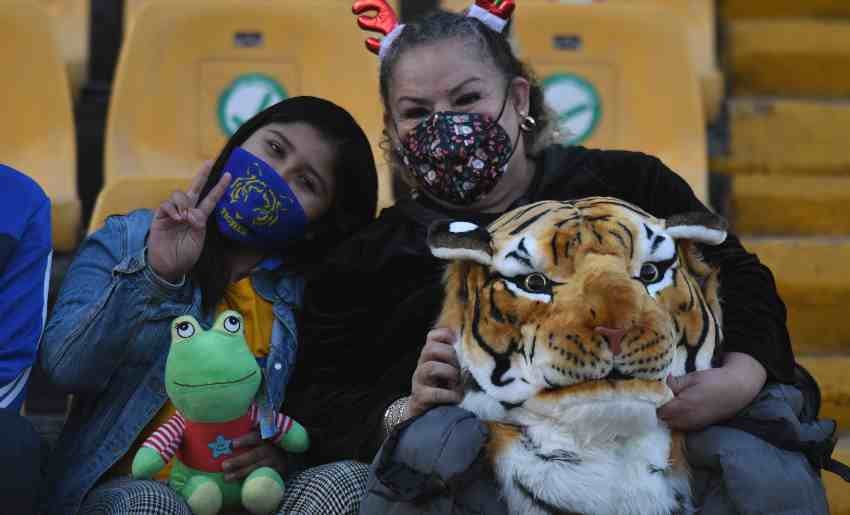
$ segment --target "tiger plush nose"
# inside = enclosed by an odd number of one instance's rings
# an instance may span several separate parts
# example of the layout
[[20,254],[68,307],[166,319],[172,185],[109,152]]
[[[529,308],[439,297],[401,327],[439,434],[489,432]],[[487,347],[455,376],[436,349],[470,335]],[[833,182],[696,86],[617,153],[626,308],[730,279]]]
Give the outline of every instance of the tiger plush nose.
[[622,352],[621,341],[624,336],[627,332],[627,329],[616,329],[603,326],[596,326],[594,329],[595,332],[603,336],[606,340],[608,342],[609,348],[614,355],[618,355]]

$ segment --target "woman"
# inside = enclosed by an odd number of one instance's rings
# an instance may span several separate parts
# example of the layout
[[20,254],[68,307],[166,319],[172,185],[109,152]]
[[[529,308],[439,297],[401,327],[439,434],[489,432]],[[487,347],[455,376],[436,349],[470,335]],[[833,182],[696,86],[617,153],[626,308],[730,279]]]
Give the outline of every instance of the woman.
[[[205,166],[186,192],[176,192],[153,213],[143,210],[109,218],[104,227],[86,239],[68,273],[42,343],[42,365],[55,383],[75,396],[75,403],[51,460],[46,498],[49,513],[189,513],[187,505],[162,482],[127,480],[133,455],[144,438],[173,412],[163,387],[164,366],[170,340],[169,324],[178,315],[189,314],[207,324],[223,309],[239,310],[246,319],[246,339],[264,370],[265,386],[260,395],[271,408],[280,409],[293,364],[296,346],[295,314],[300,304],[304,275],[331,245],[373,219],[376,207],[377,179],[369,142],[359,126],[343,108],[314,97],[295,97],[274,105],[248,121],[233,135],[212,166]],[[285,455],[254,433],[234,442],[234,446],[252,449],[223,463],[226,478],[242,478],[260,466],[273,466],[287,480],[284,508],[336,512],[335,502],[346,506],[344,484],[329,485],[323,504],[309,505],[304,487],[346,464],[307,471],[290,480],[285,467]],[[286,205],[266,210],[267,218],[251,217],[267,198],[237,191],[239,168],[232,159],[244,158],[271,173],[264,175],[250,167],[250,185],[261,192],[271,192]]]
[[[326,269],[307,287],[299,364],[291,390],[290,409],[315,436],[311,457],[317,463],[346,457],[370,462],[388,429],[405,418],[416,416],[435,405],[457,403],[461,398],[458,364],[452,348],[453,336],[447,328],[430,329],[441,305],[443,264],[431,255],[425,241],[428,224],[437,219],[461,219],[485,225],[509,209],[540,200],[566,200],[595,195],[618,197],[640,206],[657,217],[706,209],[685,182],[656,158],[635,152],[593,150],[550,143],[551,131],[540,85],[513,53],[505,37],[475,17],[438,12],[412,24],[393,30],[381,46],[380,90],[385,112],[385,148],[392,167],[415,191],[411,198],[399,202],[329,256]],[[658,413],[673,428],[694,431],[729,418],[754,399],[767,380],[789,384],[794,378],[794,359],[786,327],[786,312],[769,270],[742,247],[738,238],[731,234],[722,246],[705,248],[705,258],[721,268],[725,349],[723,366],[682,377],[670,385],[678,397]],[[482,153],[483,171],[467,166],[469,159],[445,143],[461,128],[453,122],[456,114],[469,114],[479,128],[465,132]]]

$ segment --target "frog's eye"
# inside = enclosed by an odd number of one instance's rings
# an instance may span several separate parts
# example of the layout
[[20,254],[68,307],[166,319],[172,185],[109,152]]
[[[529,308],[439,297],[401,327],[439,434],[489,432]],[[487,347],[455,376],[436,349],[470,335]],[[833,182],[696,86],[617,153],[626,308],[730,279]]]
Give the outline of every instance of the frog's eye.
[[226,317],[223,322],[223,327],[227,332],[232,333],[238,333],[241,328],[241,320],[237,317],[232,315]]
[[176,333],[179,337],[184,339],[192,337],[195,333],[195,329],[194,325],[186,321],[184,321],[177,324],[175,328]]

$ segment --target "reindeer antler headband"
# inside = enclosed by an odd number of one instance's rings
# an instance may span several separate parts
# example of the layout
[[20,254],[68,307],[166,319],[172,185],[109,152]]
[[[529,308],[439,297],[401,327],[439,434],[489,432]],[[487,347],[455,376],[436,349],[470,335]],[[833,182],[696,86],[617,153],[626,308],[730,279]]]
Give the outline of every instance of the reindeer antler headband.
[[[398,23],[397,15],[385,0],[355,0],[352,9],[353,13],[358,16],[357,21],[361,29],[381,34],[385,36],[380,40],[374,37],[367,38],[366,43],[367,49],[376,53],[382,61],[387,51],[404,28],[403,24]],[[515,8],[514,0],[475,0],[474,4],[468,9],[467,16],[476,18],[493,30],[501,33],[507,24]],[[377,14],[370,16],[362,14],[374,10]]]

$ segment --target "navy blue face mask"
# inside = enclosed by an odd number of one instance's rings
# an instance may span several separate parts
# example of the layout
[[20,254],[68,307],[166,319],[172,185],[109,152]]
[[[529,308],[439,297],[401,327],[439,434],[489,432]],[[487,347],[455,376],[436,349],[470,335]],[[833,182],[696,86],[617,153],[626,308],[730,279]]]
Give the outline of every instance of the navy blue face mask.
[[307,218],[303,208],[287,183],[273,168],[258,157],[241,148],[234,148],[222,171],[231,173],[232,179],[227,190],[217,205],[214,212],[219,229],[225,238],[251,246],[266,249],[279,249],[304,238],[307,222]]

